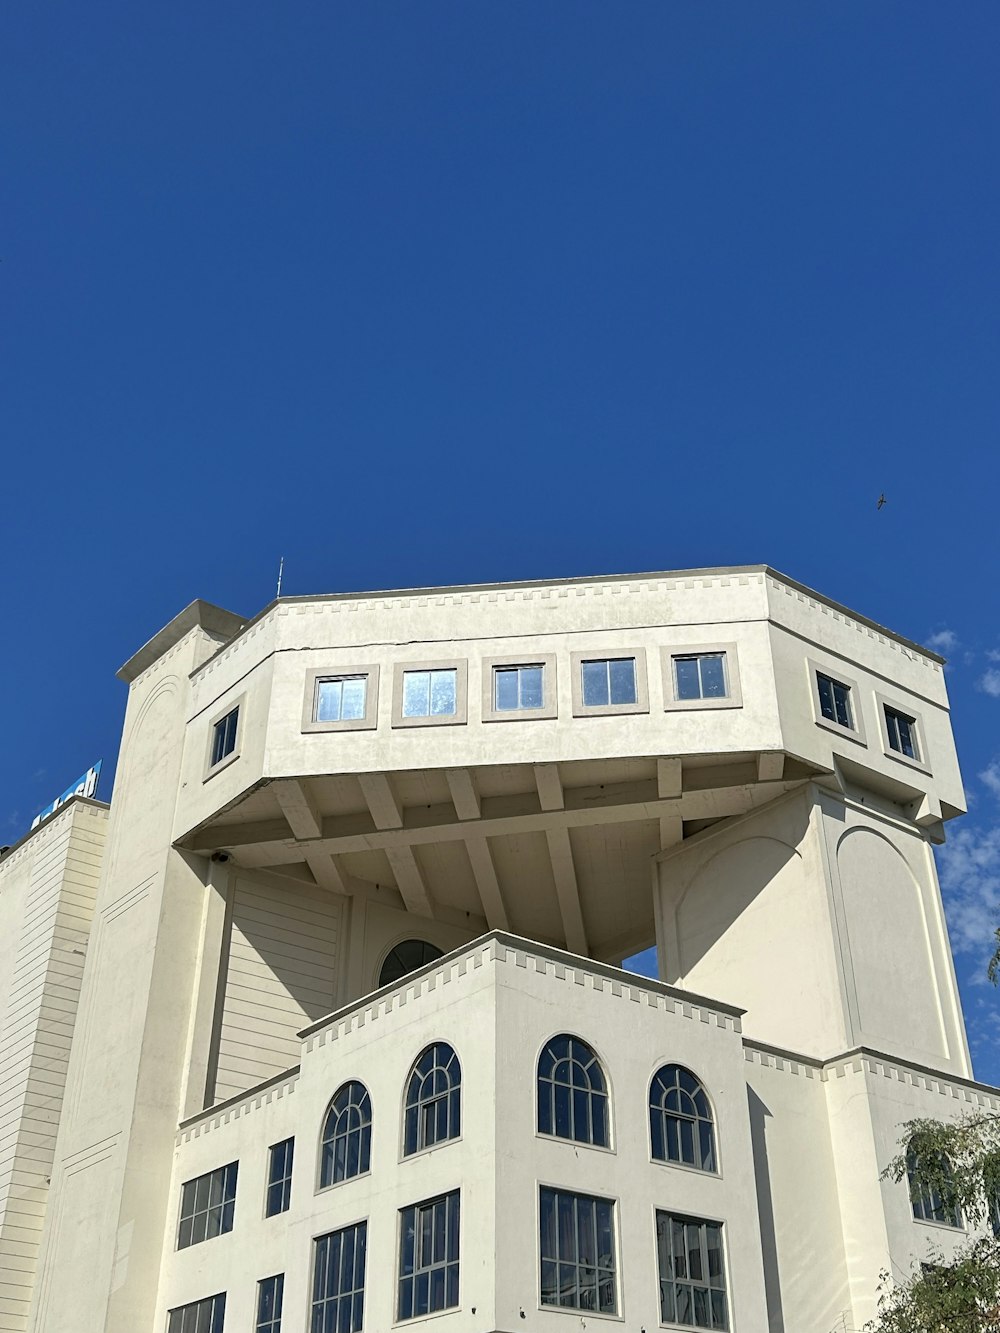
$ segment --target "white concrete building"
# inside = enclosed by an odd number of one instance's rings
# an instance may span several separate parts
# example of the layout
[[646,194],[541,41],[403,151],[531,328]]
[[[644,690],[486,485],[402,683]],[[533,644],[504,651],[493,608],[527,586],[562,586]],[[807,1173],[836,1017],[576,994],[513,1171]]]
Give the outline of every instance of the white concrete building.
[[[873,1314],[877,1277],[965,1239],[964,1220],[879,1179],[907,1118],[1000,1107],[1000,1093],[973,1081],[931,847],[964,804],[940,658],[764,566],[550,582],[279,599],[250,621],[196,601],[121,668],[130,691],[112,804],[73,798],[0,860],[0,1329],[13,1333],[348,1333],[435,1325],[443,1333],[554,1333],[586,1327],[731,1329],[735,1333],[828,1333],[859,1328]],[[619,970],[623,959],[656,944],[659,981]]]

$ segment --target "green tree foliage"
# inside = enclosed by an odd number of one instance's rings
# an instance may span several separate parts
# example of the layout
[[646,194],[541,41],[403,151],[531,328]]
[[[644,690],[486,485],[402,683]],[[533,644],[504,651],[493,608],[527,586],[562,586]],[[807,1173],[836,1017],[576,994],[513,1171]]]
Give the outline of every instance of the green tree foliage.
[[912,1199],[946,1216],[958,1209],[971,1229],[978,1233],[946,1259],[940,1253],[904,1281],[893,1281],[883,1273],[877,1318],[866,1326],[870,1333],[1000,1333],[1000,1116],[976,1112],[948,1125],[924,1118],[905,1124],[901,1151],[883,1172],[883,1178],[899,1183],[908,1179]]

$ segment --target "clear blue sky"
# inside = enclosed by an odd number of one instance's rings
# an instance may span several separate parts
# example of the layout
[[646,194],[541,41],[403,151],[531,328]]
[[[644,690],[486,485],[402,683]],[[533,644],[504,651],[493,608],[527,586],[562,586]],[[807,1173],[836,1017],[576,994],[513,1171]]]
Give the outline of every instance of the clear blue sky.
[[5,842],[98,756],[113,761],[125,697],[113,670],[194,596],[251,615],[272,597],[279,554],[290,593],[766,561],[905,634],[947,650],[955,725],[973,809],[942,859],[948,904],[979,1075],[1000,1083],[1000,1001],[980,980],[1000,897],[1000,687],[997,532],[1000,312],[1000,8],[995,1],[856,0],[462,3],[32,4],[11,0],[0,45],[0,294],[6,717],[0,797]]

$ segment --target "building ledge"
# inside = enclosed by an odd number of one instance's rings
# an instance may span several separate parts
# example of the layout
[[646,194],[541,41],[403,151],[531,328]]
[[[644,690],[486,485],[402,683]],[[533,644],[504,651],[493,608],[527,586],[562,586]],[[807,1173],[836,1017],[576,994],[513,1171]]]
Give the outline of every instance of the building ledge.
[[118,678],[130,684],[173,647],[193,629],[199,627],[214,637],[229,641],[246,626],[244,618],[208,602],[196,599],[186,607],[134,654],[116,673]]

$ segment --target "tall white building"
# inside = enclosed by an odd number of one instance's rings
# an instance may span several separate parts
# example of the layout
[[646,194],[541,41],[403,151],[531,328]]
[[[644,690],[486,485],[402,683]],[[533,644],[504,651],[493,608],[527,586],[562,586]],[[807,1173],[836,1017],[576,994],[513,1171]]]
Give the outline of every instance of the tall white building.
[[[250,621],[196,601],[121,668],[129,694],[112,806],[75,797],[0,860],[0,1329],[12,1333],[369,1333],[434,1324],[441,1333],[548,1333],[594,1327],[727,1329],[737,1333],[828,1333],[859,1328],[873,1314],[877,1277],[965,1239],[964,1220],[879,1178],[907,1118],[1000,1107],[1000,1092],[974,1083],[931,849],[964,801],[939,657],[764,566],[620,577],[279,599]],[[659,981],[620,970],[623,959],[656,944]]]

